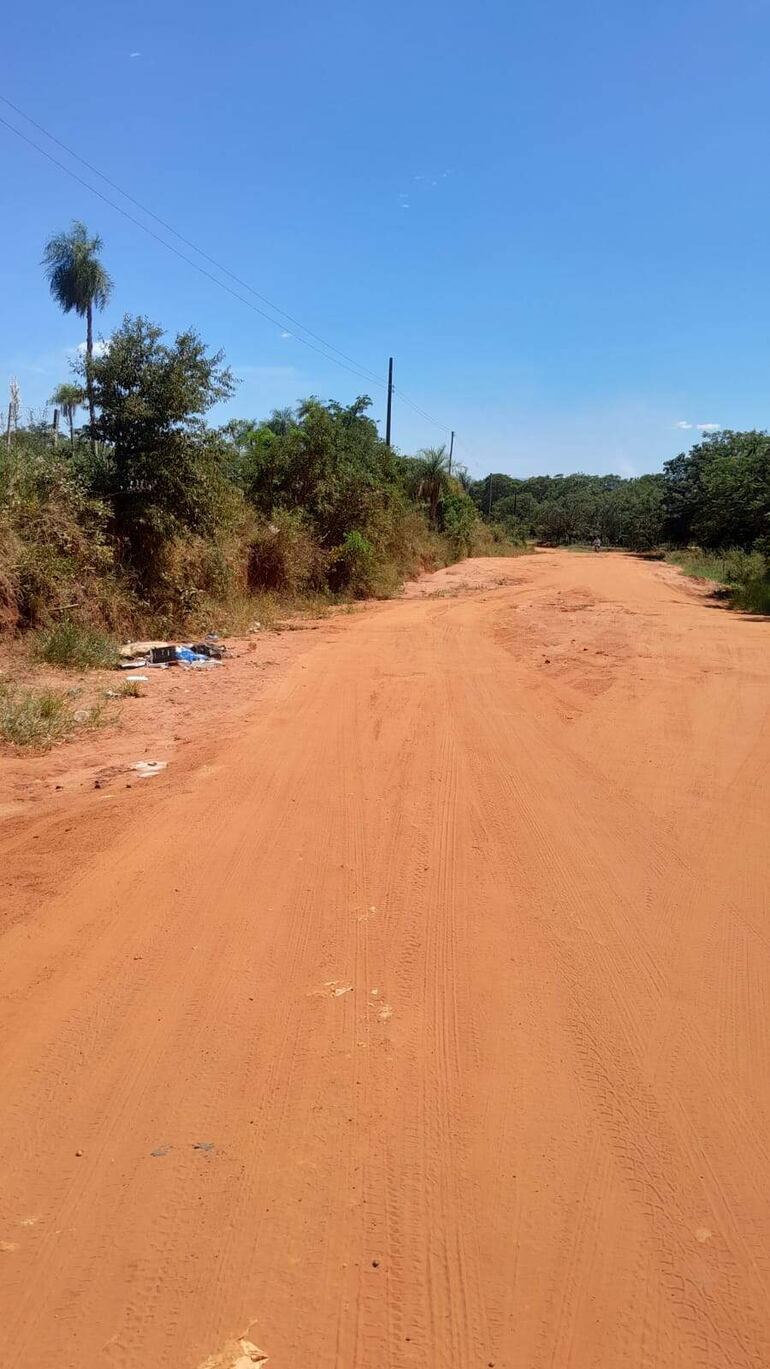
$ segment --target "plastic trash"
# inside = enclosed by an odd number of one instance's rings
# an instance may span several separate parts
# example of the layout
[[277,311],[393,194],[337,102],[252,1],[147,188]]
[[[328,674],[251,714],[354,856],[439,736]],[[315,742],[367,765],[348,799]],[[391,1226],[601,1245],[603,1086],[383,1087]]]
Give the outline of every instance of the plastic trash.
[[224,647],[208,639],[204,642],[192,643],[190,649],[198,655],[202,655],[208,658],[213,658],[220,659],[224,654]]
[[172,663],[177,657],[178,648],[173,645],[155,646],[149,651],[148,664],[154,665],[166,663]]
[[176,660],[183,663],[192,664],[199,662],[206,662],[209,658],[202,654],[197,652],[190,647],[184,646],[178,646],[175,650]]

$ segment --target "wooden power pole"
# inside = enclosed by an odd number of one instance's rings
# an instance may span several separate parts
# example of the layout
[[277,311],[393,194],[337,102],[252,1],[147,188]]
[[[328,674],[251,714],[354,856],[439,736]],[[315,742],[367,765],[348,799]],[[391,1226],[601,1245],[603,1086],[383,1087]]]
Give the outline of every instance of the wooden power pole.
[[386,444],[390,449],[391,443],[392,415],[393,374],[393,358],[389,357],[388,374],[387,406],[386,425],[386,434],[385,438]]
[[450,477],[452,473],[453,453],[454,441],[455,433],[452,429],[450,439],[450,447],[448,465],[448,470]]

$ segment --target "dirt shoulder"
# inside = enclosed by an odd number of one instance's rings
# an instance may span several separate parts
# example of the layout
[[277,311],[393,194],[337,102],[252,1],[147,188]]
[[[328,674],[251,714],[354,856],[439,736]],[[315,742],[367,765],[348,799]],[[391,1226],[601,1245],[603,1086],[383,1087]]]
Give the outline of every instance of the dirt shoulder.
[[[48,791],[5,824],[0,850],[7,886],[0,966],[0,1094],[3,1099],[0,1315],[7,1369],[234,1369],[247,1352],[273,1369],[549,1365],[573,1369],[757,1369],[770,1364],[767,899],[770,625],[726,613],[665,568],[628,557],[549,553],[443,575],[406,599],[376,604],[258,645],[209,675],[163,678],[148,702],[147,760],[167,740],[169,767],[149,780],[106,772],[120,733],[69,789]],[[134,760],[141,732],[127,733],[125,759]]]
[[[61,852],[76,843],[81,862],[173,793],[210,762],[213,753],[239,734],[246,722],[256,716],[291,664],[315,645],[338,636],[356,615],[382,612],[388,604],[372,602],[347,606],[316,618],[292,617],[278,628],[225,639],[226,657],[223,665],[206,670],[160,669],[66,671],[31,665],[26,655],[8,644],[0,654],[0,675],[20,687],[47,687],[71,693],[78,708],[102,707],[105,720],[102,726],[76,733],[45,751],[24,750],[0,742],[0,858],[14,894],[13,921],[40,898],[51,894],[66,881],[70,872]],[[498,586],[514,575],[515,563],[477,558],[420,578],[405,587],[404,597],[423,597]],[[147,677],[139,697],[113,697],[129,674]],[[159,774],[142,776],[134,767],[143,762],[160,762]]]
[[[131,767],[141,761],[160,761],[178,775],[205,761],[213,741],[225,741],[254,710],[271,685],[297,657],[318,641],[338,635],[352,615],[382,611],[383,603],[368,602],[337,609],[321,617],[288,619],[280,628],[223,640],[227,654],[223,665],[206,671],[140,668],[129,672],[94,670],[79,672],[31,666],[23,655],[9,647],[0,650],[0,673],[20,686],[50,687],[71,693],[80,708],[101,704],[106,720],[100,728],[81,732],[40,753],[0,743],[0,823],[12,823],[38,815],[47,804],[62,811],[68,801],[92,793],[147,788]],[[474,558],[418,578],[404,587],[403,598],[430,597],[498,587],[516,579],[516,560]],[[139,698],[111,698],[129,675],[145,676]]]

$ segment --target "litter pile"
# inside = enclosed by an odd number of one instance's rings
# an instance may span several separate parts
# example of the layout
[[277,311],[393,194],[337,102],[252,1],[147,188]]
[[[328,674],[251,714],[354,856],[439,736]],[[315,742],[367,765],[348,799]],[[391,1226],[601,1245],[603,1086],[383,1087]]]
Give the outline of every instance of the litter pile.
[[134,642],[126,644],[120,651],[119,668],[123,670],[135,670],[139,668],[155,668],[164,669],[175,665],[188,669],[205,669],[223,664],[226,648],[220,642],[216,633],[209,633],[205,639],[198,642],[179,644],[158,641],[152,642]]

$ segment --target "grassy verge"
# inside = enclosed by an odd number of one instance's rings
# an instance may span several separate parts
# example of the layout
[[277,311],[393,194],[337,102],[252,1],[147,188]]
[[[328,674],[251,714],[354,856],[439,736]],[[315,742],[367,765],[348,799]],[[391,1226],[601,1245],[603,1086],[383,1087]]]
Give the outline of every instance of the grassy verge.
[[[479,520],[474,526],[467,550],[464,554],[473,557],[513,557],[532,554],[536,548],[532,542],[512,541],[502,524],[486,524]],[[462,559],[462,551],[458,559]]]
[[100,704],[79,708],[71,693],[51,688],[28,688],[0,682],[0,739],[14,746],[45,750],[79,730],[97,727],[107,720]]
[[93,628],[78,624],[68,618],[39,633],[36,640],[34,653],[38,659],[50,665],[71,669],[107,669],[116,666],[117,652],[115,646],[106,635]]
[[722,552],[707,552],[697,548],[689,548],[683,551],[668,552],[666,560],[678,566],[688,575],[713,582],[722,588],[724,595],[733,607],[750,613],[770,614],[770,567],[765,557],[759,552],[747,552],[735,549]]

